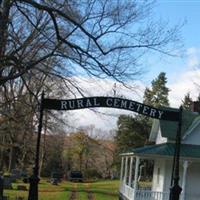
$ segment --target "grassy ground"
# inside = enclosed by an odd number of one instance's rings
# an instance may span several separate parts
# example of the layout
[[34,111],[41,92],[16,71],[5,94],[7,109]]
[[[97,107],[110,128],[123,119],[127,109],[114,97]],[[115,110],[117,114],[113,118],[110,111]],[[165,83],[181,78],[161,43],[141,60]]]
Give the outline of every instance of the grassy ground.
[[[46,180],[41,180],[39,186],[39,200],[70,200],[70,195],[72,191],[76,191],[77,196],[76,200],[88,200],[88,192],[92,193],[95,200],[118,200],[118,195],[119,181],[99,181],[91,183],[73,183],[64,181],[58,185],[57,186],[53,185],[52,185]],[[27,198],[28,194],[28,189],[29,185],[19,182],[13,184],[13,189],[11,190],[6,190],[4,191],[4,195],[9,196],[11,200],[15,200],[15,197],[18,196]],[[27,189],[27,191],[23,191],[17,190],[17,185],[24,185]]]

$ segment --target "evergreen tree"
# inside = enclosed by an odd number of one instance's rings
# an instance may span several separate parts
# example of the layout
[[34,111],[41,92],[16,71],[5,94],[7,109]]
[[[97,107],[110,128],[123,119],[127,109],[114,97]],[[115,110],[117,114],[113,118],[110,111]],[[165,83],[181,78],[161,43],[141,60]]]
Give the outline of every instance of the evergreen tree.
[[119,147],[118,150],[119,152],[123,152],[128,150],[129,148],[133,148],[141,146],[143,146],[146,141],[147,136],[145,135],[147,131],[146,128],[148,127],[143,125],[143,121],[136,117],[134,117],[127,115],[121,115],[118,119],[117,125],[118,125],[117,133],[115,138],[117,146]]
[[[148,137],[151,129],[152,123],[152,119],[148,117],[142,115],[138,115],[135,117],[127,116],[125,115],[121,115],[118,119],[118,128],[116,132],[116,138],[115,138],[118,151],[119,152],[127,151],[131,147],[135,147],[142,146],[148,141]],[[164,72],[161,72],[156,79],[155,78],[152,82],[151,88],[146,88],[145,92],[144,93],[144,99],[143,103],[154,107],[164,106],[168,106],[169,104],[168,96],[169,90],[166,86],[167,80],[166,76]]]
[[[169,102],[168,98],[169,88],[166,87],[167,80],[166,75],[164,72],[161,72],[158,76],[158,77],[153,80],[151,84],[151,88],[146,88],[144,94],[143,103],[157,108],[161,106],[169,106]],[[146,133],[142,133],[148,137],[151,129],[152,123],[152,119],[148,117],[142,115],[138,115],[137,118],[141,121],[141,125],[144,126],[146,126]]]
[[[184,96],[184,100],[183,98],[182,103],[183,109],[191,111],[191,106],[193,101],[191,97],[190,98],[190,93],[189,92]],[[199,96],[198,99],[199,101]]]
[[153,80],[151,85],[151,89],[147,88],[145,89],[144,96],[144,104],[150,105],[155,107],[164,106],[169,106],[169,102],[168,98],[169,88],[166,87],[167,80],[166,75],[164,72],[161,72],[156,79]]

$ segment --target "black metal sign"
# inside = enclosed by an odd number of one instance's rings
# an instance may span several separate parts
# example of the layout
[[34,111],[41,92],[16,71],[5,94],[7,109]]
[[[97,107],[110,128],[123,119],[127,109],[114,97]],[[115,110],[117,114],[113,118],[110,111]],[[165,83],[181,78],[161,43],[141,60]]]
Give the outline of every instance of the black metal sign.
[[50,99],[46,99],[48,98],[43,99],[42,104],[43,109],[64,110],[72,110],[97,107],[102,107],[113,108],[129,110],[153,118],[155,118],[163,120],[178,121],[179,119],[179,114],[178,110],[176,111],[172,111],[159,109],[134,101],[126,99],[111,97],[85,97],[87,98],[70,99],[66,100]]
[[[99,107],[115,108],[128,110],[142,114],[152,118],[161,119],[159,120],[179,121],[179,125],[181,128],[181,111],[171,111],[167,110],[159,109],[134,101],[126,99],[111,97],[93,97],[74,99],[63,100],[53,99],[44,98],[44,91],[42,94],[40,110],[40,116],[38,128],[38,135],[36,149],[36,153],[35,164],[33,174],[30,179],[29,195],[28,200],[38,200],[38,192],[39,174],[38,176],[39,168],[39,163],[40,145],[42,125],[43,115],[43,109],[64,110],[71,110],[88,108]],[[180,137],[177,137],[176,147],[177,151],[176,152],[174,161],[176,161],[176,166],[174,170],[176,173],[176,177],[174,177],[174,186],[171,191],[170,200],[179,200],[180,192],[176,189],[178,188],[179,172],[178,167],[179,169],[179,157],[180,145]],[[176,135],[180,135],[181,130],[180,128]]]

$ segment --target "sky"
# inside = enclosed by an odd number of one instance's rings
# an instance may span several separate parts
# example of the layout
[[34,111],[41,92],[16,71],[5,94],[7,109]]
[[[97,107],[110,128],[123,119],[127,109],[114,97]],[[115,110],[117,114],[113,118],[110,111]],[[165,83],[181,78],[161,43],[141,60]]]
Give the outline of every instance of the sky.
[[[169,96],[170,106],[178,108],[184,96],[189,91],[191,96],[195,101],[200,92],[200,88],[198,84],[200,85],[200,28],[199,24],[200,16],[200,0],[158,0],[155,5],[154,12],[154,17],[157,19],[161,18],[168,22],[172,26],[184,23],[184,24],[181,30],[182,41],[184,45],[184,51],[181,57],[168,57],[164,59],[152,57],[147,60],[148,70],[143,76],[142,80],[136,82],[137,92],[130,92],[129,90],[125,89],[121,85],[117,83],[116,90],[119,95],[123,95],[130,99],[137,101],[142,102],[142,98],[145,87],[149,87],[151,85],[151,81],[157,77],[160,72],[166,72],[166,76],[168,81],[167,86],[170,90]],[[67,115],[71,122],[72,127],[76,127],[92,125],[98,128],[108,131],[116,128],[117,117],[121,114],[133,114],[133,113],[126,111],[112,109],[110,110],[101,108],[97,110],[97,113],[89,110],[80,110],[67,113]],[[115,82],[108,80],[89,79],[85,80],[81,79],[80,84],[85,87],[85,82],[87,82],[87,86],[86,90],[90,91],[92,96],[113,95],[113,87]],[[99,114],[98,112],[102,113],[104,114]]]
[[155,8],[156,17],[161,18],[168,21],[171,26],[181,23],[185,24],[181,29],[181,34],[184,47],[183,55],[179,58],[169,58],[163,61],[152,63],[150,67],[149,73],[146,74],[147,80],[146,84],[149,85],[148,81],[154,79],[158,75],[160,71],[165,71],[168,79],[168,86],[171,90],[170,95],[170,102],[172,106],[176,107],[180,105],[181,100],[188,91],[194,99],[198,96],[198,88],[196,83],[200,82],[198,79],[200,79],[200,70],[199,72],[200,64],[200,28],[199,24],[200,14],[200,0],[157,0]]

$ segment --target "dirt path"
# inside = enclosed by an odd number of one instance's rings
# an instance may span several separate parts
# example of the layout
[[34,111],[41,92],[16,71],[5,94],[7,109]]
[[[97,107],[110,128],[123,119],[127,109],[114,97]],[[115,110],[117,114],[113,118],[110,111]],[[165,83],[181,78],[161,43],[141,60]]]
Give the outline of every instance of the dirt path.
[[95,200],[94,194],[92,192],[88,192],[88,200]]
[[76,200],[77,198],[77,192],[75,191],[71,191],[71,193],[69,199],[70,200]]
[[73,185],[73,189],[70,194],[69,200],[76,200],[77,198],[77,183],[74,183]]
[[[89,183],[85,184],[85,189],[81,191],[87,193],[87,200],[95,200],[95,196],[94,195],[90,190],[90,184]],[[78,185],[77,183],[74,183],[73,188],[70,194],[69,200],[78,200],[78,193],[77,189]]]
[[88,200],[95,200],[94,194],[90,191],[91,185],[92,184],[87,183],[86,188],[88,189],[86,190],[88,194]]

